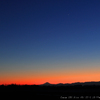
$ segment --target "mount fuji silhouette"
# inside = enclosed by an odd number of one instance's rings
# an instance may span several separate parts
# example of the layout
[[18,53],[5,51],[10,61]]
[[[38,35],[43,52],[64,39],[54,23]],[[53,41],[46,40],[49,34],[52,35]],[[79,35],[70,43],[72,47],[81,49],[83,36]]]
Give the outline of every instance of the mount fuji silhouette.
[[46,86],[50,86],[55,84],[51,84],[48,82],[45,83],[40,85]]

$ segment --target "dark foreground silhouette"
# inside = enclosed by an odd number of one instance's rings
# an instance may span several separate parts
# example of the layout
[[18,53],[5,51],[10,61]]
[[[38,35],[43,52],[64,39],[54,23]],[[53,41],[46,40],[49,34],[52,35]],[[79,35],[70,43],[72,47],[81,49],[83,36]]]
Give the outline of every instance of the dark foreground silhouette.
[[100,85],[81,85],[83,84],[65,85],[61,84],[57,85],[51,85],[49,84],[48,86],[47,82],[45,86],[45,84],[43,85],[13,85],[15,84],[4,86],[6,85],[1,85],[0,88],[0,97],[4,97],[3,98],[2,100],[6,99],[4,98],[9,99],[13,99],[13,100],[15,99],[22,100],[20,99],[25,100],[32,100],[32,99],[34,100],[46,98],[47,99],[74,99],[72,98],[77,99],[92,99],[97,98],[95,99],[100,99]]

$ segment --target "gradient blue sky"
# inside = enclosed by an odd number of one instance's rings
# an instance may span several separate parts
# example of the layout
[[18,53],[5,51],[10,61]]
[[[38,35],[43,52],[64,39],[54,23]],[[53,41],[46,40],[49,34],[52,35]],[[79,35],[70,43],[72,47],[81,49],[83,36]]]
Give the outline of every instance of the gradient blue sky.
[[[0,0],[0,73],[1,81],[0,79],[0,84],[11,83],[17,83],[19,78],[19,77],[23,76],[22,79],[26,74],[27,72],[27,79],[23,80],[27,80],[26,85],[30,78],[31,82],[32,83],[36,83],[34,80],[43,80],[44,81],[38,82],[37,83],[43,83],[46,81],[52,82],[56,83],[53,81],[46,80],[48,75],[49,72],[49,77],[51,80],[55,72],[56,73],[58,74],[55,74],[59,76],[59,70],[62,74],[65,70],[66,76],[65,74],[66,78],[69,74],[73,74],[73,71],[77,73],[83,71],[83,70],[88,72],[86,73],[89,73],[91,69],[94,76],[96,72],[96,70],[100,70],[100,0]],[[77,79],[73,81],[74,77],[73,76],[71,82],[82,81]],[[60,80],[56,82],[70,82],[68,81],[66,80],[62,81]],[[17,76],[17,82],[12,80],[16,78]],[[46,75],[46,78],[44,80],[43,79]],[[92,80],[91,81],[95,80],[95,78]],[[8,80],[11,80],[9,83]],[[95,69],[95,73],[93,72]],[[63,78],[64,76],[60,77]],[[31,73],[30,75],[28,74]]]

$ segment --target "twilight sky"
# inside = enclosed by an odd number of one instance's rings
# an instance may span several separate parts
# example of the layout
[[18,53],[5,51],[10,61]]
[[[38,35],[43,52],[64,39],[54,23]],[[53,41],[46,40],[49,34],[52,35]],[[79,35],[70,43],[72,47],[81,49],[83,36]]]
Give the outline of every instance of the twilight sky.
[[100,81],[100,0],[0,0],[0,84],[10,84],[14,83],[19,84],[42,84],[46,82],[55,83],[71,83],[75,82],[96,81]]

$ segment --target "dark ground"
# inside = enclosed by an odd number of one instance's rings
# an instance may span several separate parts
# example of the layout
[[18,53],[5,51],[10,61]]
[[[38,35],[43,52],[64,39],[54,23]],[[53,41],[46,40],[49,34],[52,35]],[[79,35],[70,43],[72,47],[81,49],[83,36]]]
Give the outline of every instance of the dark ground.
[[9,99],[9,100],[13,99],[14,100],[14,99],[19,100],[36,100],[45,98],[48,99],[71,99],[69,100],[74,99],[93,99],[97,98],[95,99],[100,99],[99,96],[100,98],[100,86],[93,85],[91,86],[87,86],[89,85],[85,86],[80,85],[70,86],[47,86],[31,85],[21,85],[23,86],[17,85],[10,85],[6,86],[2,85],[0,87],[0,96],[4,98],[1,100]]

